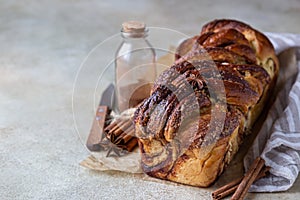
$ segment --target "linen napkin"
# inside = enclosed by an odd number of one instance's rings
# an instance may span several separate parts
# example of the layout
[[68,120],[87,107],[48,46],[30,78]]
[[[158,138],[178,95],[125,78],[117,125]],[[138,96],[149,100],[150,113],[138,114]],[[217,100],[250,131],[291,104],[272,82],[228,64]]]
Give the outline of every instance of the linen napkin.
[[[281,67],[279,83],[277,84],[278,94],[274,103],[270,109],[266,119],[263,124],[261,129],[258,134],[244,159],[244,166],[247,171],[256,157],[260,155],[265,161],[267,166],[271,167],[269,176],[258,181],[253,184],[250,189],[251,192],[265,192],[286,191],[291,187],[297,178],[300,170],[300,35],[295,34],[267,33],[266,34],[274,46],[277,54],[283,53],[285,55],[280,58]],[[288,50],[288,53],[283,52]]]

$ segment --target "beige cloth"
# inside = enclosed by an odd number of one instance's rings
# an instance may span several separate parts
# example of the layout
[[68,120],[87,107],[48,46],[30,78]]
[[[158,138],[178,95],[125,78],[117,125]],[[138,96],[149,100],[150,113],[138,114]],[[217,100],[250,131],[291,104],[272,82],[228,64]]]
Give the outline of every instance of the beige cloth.
[[300,171],[300,73],[298,73],[300,70],[300,35],[290,34],[282,34],[268,33],[267,35],[274,45],[277,54],[282,53],[280,57],[281,70],[280,73],[279,82],[276,89],[281,88],[272,107],[271,108],[265,121],[252,146],[244,159],[244,165],[247,170],[255,158],[260,155],[266,161],[266,165],[271,167],[270,174],[268,177],[261,179],[253,184],[250,190],[254,192],[267,192],[284,191],[288,189],[293,185]]

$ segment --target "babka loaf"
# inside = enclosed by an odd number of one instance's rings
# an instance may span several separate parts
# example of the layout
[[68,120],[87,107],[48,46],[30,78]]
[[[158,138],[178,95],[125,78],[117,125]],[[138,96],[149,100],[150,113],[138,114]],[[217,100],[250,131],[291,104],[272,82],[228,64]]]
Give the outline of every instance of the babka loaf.
[[279,67],[278,60],[274,52],[274,48],[266,36],[249,26],[241,22],[233,20],[215,20],[205,25],[200,34],[183,41],[176,50],[176,60],[174,64],[160,75],[153,86],[150,97],[144,101],[137,109],[134,116],[136,135],[139,139],[139,146],[141,153],[141,166],[145,173],[153,177],[195,186],[206,187],[212,184],[223,171],[225,166],[230,162],[242,143],[247,131],[253,124],[263,109],[270,91],[274,87],[278,73]]

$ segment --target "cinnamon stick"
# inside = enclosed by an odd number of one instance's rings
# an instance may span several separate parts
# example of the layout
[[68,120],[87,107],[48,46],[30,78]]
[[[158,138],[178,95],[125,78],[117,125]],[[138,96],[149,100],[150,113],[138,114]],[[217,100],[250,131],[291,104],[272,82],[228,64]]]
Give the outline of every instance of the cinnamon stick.
[[106,131],[106,132],[110,130],[116,126],[116,125],[122,120],[118,119],[116,120],[112,123],[111,123],[106,127],[105,127],[104,131]]
[[127,151],[130,152],[137,146],[138,142],[137,138],[133,138],[126,144],[127,148]]
[[116,144],[120,145],[125,144],[132,138],[134,137],[131,136],[126,134],[128,133],[125,132],[123,133],[116,139],[115,144]]
[[[214,191],[212,194],[213,199],[219,200],[224,198],[235,192],[238,187],[238,186],[242,180],[243,180],[244,176],[243,177],[236,179],[229,183]],[[262,169],[256,178],[255,181],[260,179],[261,178],[266,176],[270,169],[271,168],[267,166]]]
[[118,119],[107,127],[105,129],[106,136],[113,144],[114,142],[123,131],[124,129],[122,128],[127,128],[128,125],[130,125],[127,120],[121,120],[120,118]]
[[238,187],[238,184],[222,192],[214,197],[213,198],[214,200],[218,200],[222,199],[235,192]]
[[125,135],[122,139],[122,140],[125,144],[134,137],[131,135]]
[[271,168],[272,167],[266,166],[265,166],[256,178],[255,181],[256,181],[266,176],[267,176],[268,173]]
[[124,149],[130,152],[131,151],[136,147],[138,142],[134,135],[135,132],[132,120],[127,118],[118,118],[112,123],[107,126],[104,130],[105,130],[107,139],[109,139],[111,143],[115,144],[118,148]]
[[113,133],[117,136],[126,131],[123,131],[127,129],[127,128],[132,126],[132,124],[131,120],[126,120],[123,124],[118,126],[118,127]]
[[135,136],[135,130],[134,126],[129,127],[125,132],[128,134],[126,135],[129,135],[133,137]]
[[[108,132],[111,134],[107,135],[111,142],[116,144],[120,143],[120,140],[124,138],[124,137],[134,130],[134,126],[133,128],[132,123],[130,120],[128,120],[120,126],[117,123],[117,128],[113,127],[111,128],[113,129]],[[131,138],[127,139],[126,138],[125,144],[129,139]],[[111,131],[114,130],[116,131]]]
[[[135,135],[135,129],[133,128],[126,134],[132,138],[133,137],[135,137],[134,133]],[[126,140],[125,138],[123,139],[127,142],[129,140]]]
[[245,175],[245,176],[237,188],[235,192],[231,198],[231,200],[239,200],[244,199],[245,195],[247,194],[248,190],[252,184],[255,180],[259,173],[263,167],[265,162],[261,157],[258,157],[254,162],[252,166],[251,166],[249,170]]
[[123,124],[127,122],[124,120],[120,120],[116,125],[109,130],[108,129],[108,133],[109,135],[116,131],[118,128],[119,130],[119,127],[123,125]]
[[222,196],[221,198],[220,194],[224,193],[227,193],[228,190],[232,191],[230,190],[233,188],[235,188],[232,192],[226,195],[227,196],[235,191],[235,190],[240,182],[242,181],[243,177],[236,179],[233,181],[229,183],[218,189],[212,193],[212,197],[218,199],[224,198],[226,196],[223,196],[224,194]]

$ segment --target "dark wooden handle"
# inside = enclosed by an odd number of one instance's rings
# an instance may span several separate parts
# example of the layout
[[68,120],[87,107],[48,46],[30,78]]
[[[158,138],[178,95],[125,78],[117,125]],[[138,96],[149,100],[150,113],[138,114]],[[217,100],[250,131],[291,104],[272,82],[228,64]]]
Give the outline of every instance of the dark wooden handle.
[[108,114],[109,110],[107,106],[99,106],[97,110],[89,136],[86,144],[87,148],[91,151],[99,151],[101,147],[98,145],[101,140],[102,142],[102,140],[104,136],[104,129],[106,118]]

